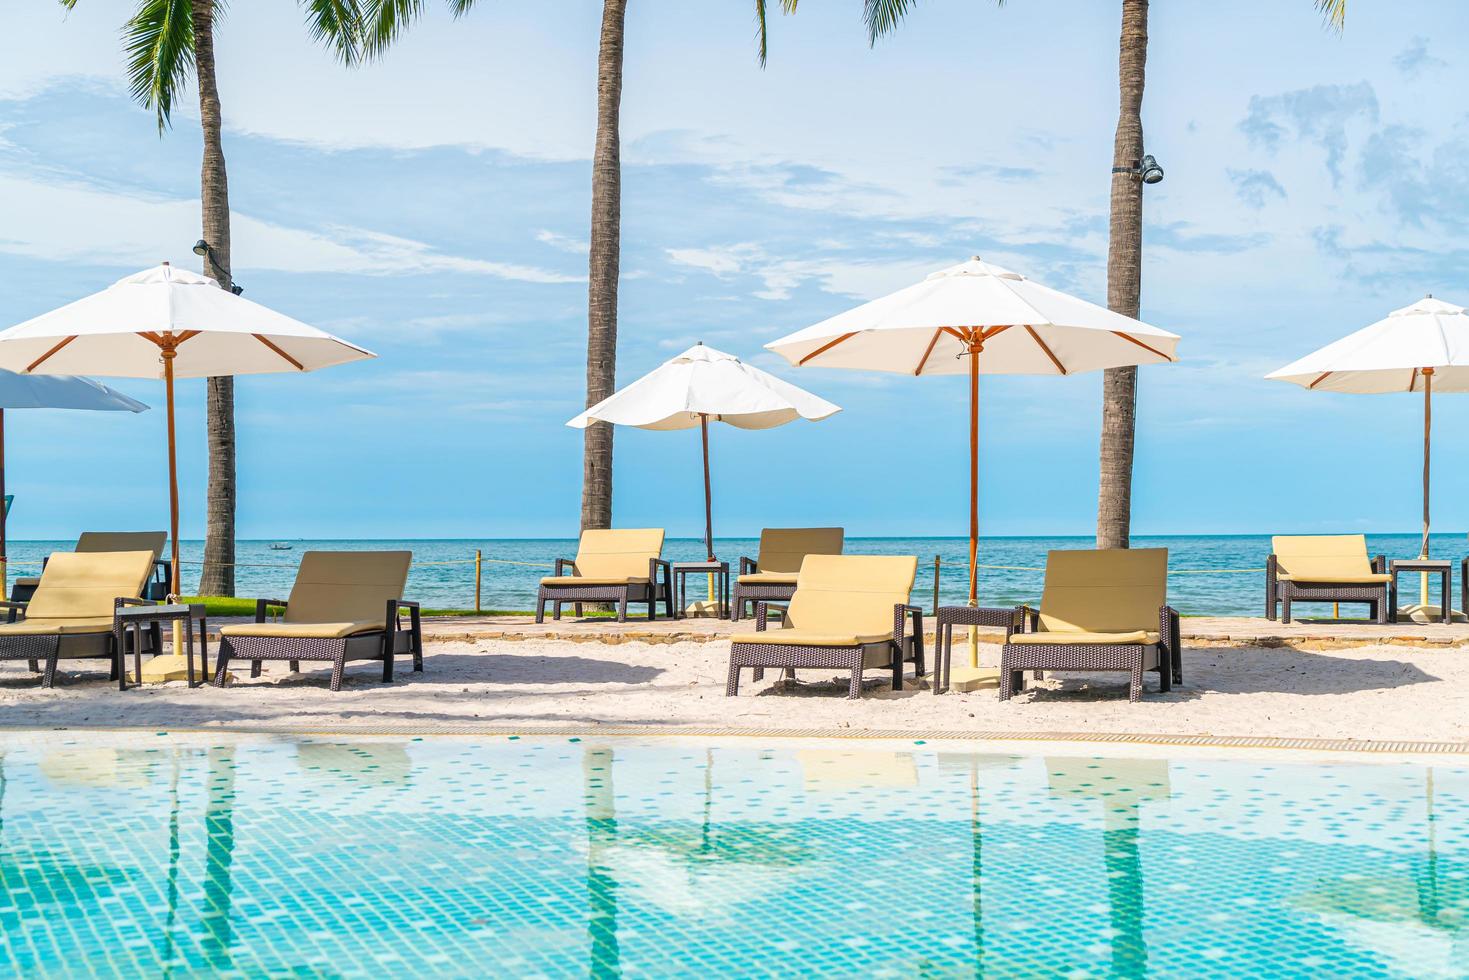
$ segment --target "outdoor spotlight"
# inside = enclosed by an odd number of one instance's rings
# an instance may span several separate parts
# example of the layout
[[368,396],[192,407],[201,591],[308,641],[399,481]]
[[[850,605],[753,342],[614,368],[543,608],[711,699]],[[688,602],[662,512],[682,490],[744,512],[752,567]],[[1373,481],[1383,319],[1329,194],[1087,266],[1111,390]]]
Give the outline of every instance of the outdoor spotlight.
[[1155,157],[1150,154],[1145,156],[1131,167],[1115,167],[1110,171],[1114,174],[1124,173],[1137,177],[1143,184],[1156,184],[1164,178],[1164,170],[1157,162]]
[[[211,263],[217,270],[221,268],[215,258],[211,244],[203,239],[198,239],[191,250],[200,257],[208,256]],[[243,286],[236,284],[231,277],[231,284],[229,288],[231,293],[238,296],[243,292]]]
[[1164,178],[1164,170],[1157,162],[1154,156],[1149,154],[1143,157],[1139,169],[1140,180],[1145,184],[1156,184]]

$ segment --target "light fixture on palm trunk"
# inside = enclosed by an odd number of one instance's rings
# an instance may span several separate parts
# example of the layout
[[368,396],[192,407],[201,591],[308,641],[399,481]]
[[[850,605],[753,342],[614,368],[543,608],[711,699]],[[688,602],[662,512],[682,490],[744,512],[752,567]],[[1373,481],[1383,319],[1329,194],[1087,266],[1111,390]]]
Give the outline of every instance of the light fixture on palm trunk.
[[1141,161],[1135,161],[1133,167],[1115,167],[1110,171],[1114,174],[1130,174],[1136,177],[1144,184],[1155,184],[1161,182],[1165,174],[1163,168],[1158,163],[1154,155],[1149,154],[1142,157]]
[[[201,257],[208,257],[215,269],[223,269],[215,256],[213,248],[205,239],[198,239],[192,249],[193,253]],[[231,274],[225,273],[230,280],[229,291],[237,296],[242,295],[243,287],[235,282]]]

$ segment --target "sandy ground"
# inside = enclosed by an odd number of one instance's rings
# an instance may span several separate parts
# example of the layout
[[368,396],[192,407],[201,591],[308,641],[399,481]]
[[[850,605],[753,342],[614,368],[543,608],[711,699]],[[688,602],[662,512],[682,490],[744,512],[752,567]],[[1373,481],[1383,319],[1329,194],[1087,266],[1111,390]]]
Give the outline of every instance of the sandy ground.
[[[0,725],[25,727],[134,726],[156,729],[259,725],[337,730],[391,726],[434,728],[461,725],[549,726],[652,725],[671,728],[952,730],[1440,740],[1469,740],[1469,655],[1458,649],[1393,645],[1328,651],[1222,646],[1185,649],[1185,685],[1164,696],[1151,676],[1143,702],[1128,703],[1123,675],[1081,675],[1053,680],[1004,704],[990,690],[935,696],[925,686],[894,693],[874,670],[863,700],[845,700],[846,681],[831,671],[806,671],[794,687],[777,682],[773,671],[759,684],[745,676],[739,698],[724,697],[728,645],[722,642],[628,643],[613,644],[538,640],[429,643],[423,674],[413,674],[401,659],[397,682],[384,686],[377,666],[366,662],[351,666],[342,692],[329,692],[325,667],[290,675],[283,665],[268,665],[262,678],[251,681],[245,668],[230,688],[187,689],[182,683],[117,691],[101,672],[64,671],[54,690],[42,690],[21,661],[0,663]],[[981,657],[993,664],[999,649],[987,645]]]

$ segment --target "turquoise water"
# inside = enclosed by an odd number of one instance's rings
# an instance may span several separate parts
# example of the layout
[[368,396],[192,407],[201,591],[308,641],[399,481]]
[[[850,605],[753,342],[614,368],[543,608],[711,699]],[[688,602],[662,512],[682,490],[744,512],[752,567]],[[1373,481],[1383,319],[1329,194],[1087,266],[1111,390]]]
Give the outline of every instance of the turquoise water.
[[0,735],[0,950],[11,974],[81,975],[661,977],[889,976],[1426,977],[1462,975],[1469,914],[1469,769],[1455,765],[1291,761],[1290,757],[1133,759],[969,752],[949,744],[660,740],[319,738],[47,733]]
[[[482,608],[523,611],[533,607],[537,583],[556,557],[573,557],[577,545],[573,539],[424,539],[416,540],[295,540],[290,551],[272,550],[266,541],[241,541],[236,561],[250,567],[238,568],[238,596],[285,598],[302,550],[402,548],[414,551],[416,565],[410,579],[410,596],[434,608],[473,608],[474,599],[474,551],[480,548],[488,562],[483,567]],[[1186,615],[1261,615],[1263,608],[1263,571],[1236,573],[1222,570],[1262,569],[1271,544],[1268,536],[1142,536],[1133,540],[1136,547],[1167,547],[1170,552],[1170,601]],[[967,540],[959,538],[847,538],[848,553],[913,554],[921,559],[914,601],[932,606],[934,555],[941,556],[940,600],[960,604],[967,595]],[[1091,537],[1013,537],[982,540],[981,564],[1043,567],[1048,549],[1092,547]],[[980,578],[981,603],[1000,605],[1039,601],[1043,576],[1037,571],[983,569]],[[55,550],[70,549],[72,541],[12,541],[8,545],[15,575],[32,574],[40,558]],[[1394,558],[1416,557],[1421,539],[1415,535],[1368,535],[1370,552]],[[756,556],[759,543],[753,538],[716,539],[716,552],[734,564],[741,555]],[[702,539],[669,539],[663,552],[666,558],[695,561],[705,556]],[[1433,537],[1432,554],[1456,560],[1469,553],[1469,542],[1459,533]],[[187,540],[182,549],[185,591],[196,587],[203,543]],[[1365,615],[1361,607],[1344,607],[1346,615]]]

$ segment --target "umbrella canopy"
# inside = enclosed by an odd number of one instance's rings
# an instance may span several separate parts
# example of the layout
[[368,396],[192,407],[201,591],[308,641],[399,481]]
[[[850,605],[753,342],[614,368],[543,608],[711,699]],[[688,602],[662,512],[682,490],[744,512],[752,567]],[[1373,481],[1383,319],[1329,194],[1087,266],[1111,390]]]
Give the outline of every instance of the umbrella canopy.
[[0,368],[27,374],[95,374],[104,376],[163,378],[166,390],[170,493],[171,592],[179,592],[178,499],[173,384],[176,377],[206,377],[275,372],[302,372],[375,356],[353,344],[221,289],[213,279],[164,264],[121,279],[102,291],[0,332]]
[[1372,394],[1396,392],[1423,392],[1424,402],[1422,557],[1428,557],[1430,521],[1431,410],[1433,392],[1469,392],[1469,311],[1431,296],[1391,313],[1386,317],[1267,375],[1268,379],[1292,382],[1309,390]]
[[923,375],[968,374],[970,381],[970,505],[969,602],[977,603],[978,481],[978,379],[981,374],[1068,375],[1097,369],[1174,361],[1179,336],[1042,285],[1023,276],[977,258],[936,272],[920,282],[765,345],[797,366],[845,368]]
[[[11,409],[29,409],[46,408],[103,411],[126,411],[136,413],[148,410],[148,406],[103,384],[86,378],[66,376],[30,376],[0,369],[0,501],[5,495],[5,454],[4,411]],[[6,559],[6,524],[9,510],[0,503],[0,576]],[[0,587],[5,581],[0,577]]]
[[738,357],[700,344],[686,351],[567,422],[570,427],[583,428],[597,421],[655,430],[676,430],[700,427],[702,435],[706,506],[706,543],[710,560],[714,560],[712,537],[712,502],[708,453],[708,423],[712,420],[745,429],[769,429],[802,418],[817,422],[840,411],[839,407],[776,377],[742,362]]

